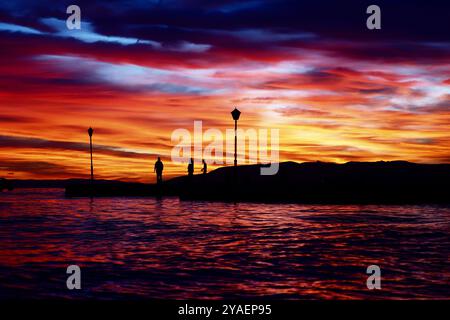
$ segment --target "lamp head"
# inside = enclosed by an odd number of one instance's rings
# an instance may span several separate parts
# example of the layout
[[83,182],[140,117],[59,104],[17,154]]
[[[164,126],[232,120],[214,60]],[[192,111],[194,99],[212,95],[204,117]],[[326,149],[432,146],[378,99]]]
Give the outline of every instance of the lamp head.
[[241,112],[236,108],[231,112],[233,119],[233,120],[238,121],[236,120],[240,120],[239,119]]

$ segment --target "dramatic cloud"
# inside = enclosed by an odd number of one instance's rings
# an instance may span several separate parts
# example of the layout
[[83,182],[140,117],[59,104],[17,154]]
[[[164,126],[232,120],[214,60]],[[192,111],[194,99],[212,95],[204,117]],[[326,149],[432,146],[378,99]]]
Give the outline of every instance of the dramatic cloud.
[[401,2],[381,0],[376,3],[382,8],[382,29],[371,31],[366,28],[366,9],[370,2],[350,0],[344,3],[337,1],[251,0],[247,1],[171,0],[82,1],[76,2],[81,8],[82,30],[68,30],[65,25],[66,9],[73,1],[45,1],[18,0],[0,3],[0,177],[12,173],[19,178],[84,177],[89,166],[87,127],[94,126],[95,168],[97,177],[147,181],[152,180],[152,165],[156,156],[162,155],[168,176],[184,173],[185,168],[170,162],[171,134],[177,128],[192,130],[193,120],[203,120],[204,129],[213,128],[224,130],[231,126],[230,110],[237,105],[243,113],[239,124],[244,128],[280,128],[280,160],[310,161],[389,160],[400,159],[421,162],[448,162],[450,157],[450,34],[449,5],[437,0]]

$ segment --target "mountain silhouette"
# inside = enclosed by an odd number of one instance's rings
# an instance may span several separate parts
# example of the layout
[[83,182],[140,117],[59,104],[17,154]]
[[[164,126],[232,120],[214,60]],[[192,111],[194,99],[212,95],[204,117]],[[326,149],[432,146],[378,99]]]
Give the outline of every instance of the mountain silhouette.
[[271,176],[260,175],[260,170],[263,165],[245,165],[237,167],[236,180],[234,176],[234,167],[221,167],[207,174],[195,175],[191,177],[183,176],[170,179],[159,186],[152,184],[117,182],[109,182],[95,183],[91,189],[87,183],[79,183],[69,184],[66,188],[66,197],[85,196],[178,196],[183,200],[235,201],[282,202],[305,203],[445,203],[450,203],[450,164],[419,164],[402,161],[394,161],[388,162],[380,161],[378,162],[350,162],[343,164],[320,162],[308,162],[304,163],[288,162],[280,163],[278,174]]

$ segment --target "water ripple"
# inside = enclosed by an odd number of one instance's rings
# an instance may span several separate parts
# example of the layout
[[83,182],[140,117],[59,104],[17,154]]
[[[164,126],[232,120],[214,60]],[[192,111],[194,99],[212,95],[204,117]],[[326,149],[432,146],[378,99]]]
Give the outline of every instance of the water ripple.
[[[0,194],[0,298],[20,297],[49,298],[53,297],[115,299],[122,298],[210,298],[244,298],[265,297],[295,299],[300,298],[324,299],[342,298],[448,298],[450,278],[450,208],[439,206],[317,205],[181,202],[176,197],[159,200],[143,198],[85,199],[64,199],[62,189],[29,189]],[[65,268],[70,264],[78,264],[82,268],[83,289],[76,292],[65,289]],[[377,263],[382,269],[382,290],[372,291],[366,288],[366,267]]]

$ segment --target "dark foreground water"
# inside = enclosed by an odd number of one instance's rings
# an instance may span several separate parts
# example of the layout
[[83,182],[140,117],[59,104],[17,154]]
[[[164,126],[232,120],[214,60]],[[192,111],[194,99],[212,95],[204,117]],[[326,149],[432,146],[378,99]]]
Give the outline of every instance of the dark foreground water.
[[[450,298],[450,208],[434,206],[380,206],[231,204],[200,202],[181,202],[176,198],[157,200],[149,198],[79,199],[64,199],[62,189],[29,189],[0,193],[0,298],[50,298],[54,297],[116,299],[155,298],[230,298],[261,297],[297,299],[354,298]],[[82,291],[66,289],[66,267],[72,264],[80,265],[82,274]],[[382,274],[381,290],[368,290],[366,286],[366,267],[374,264],[380,266]]]

